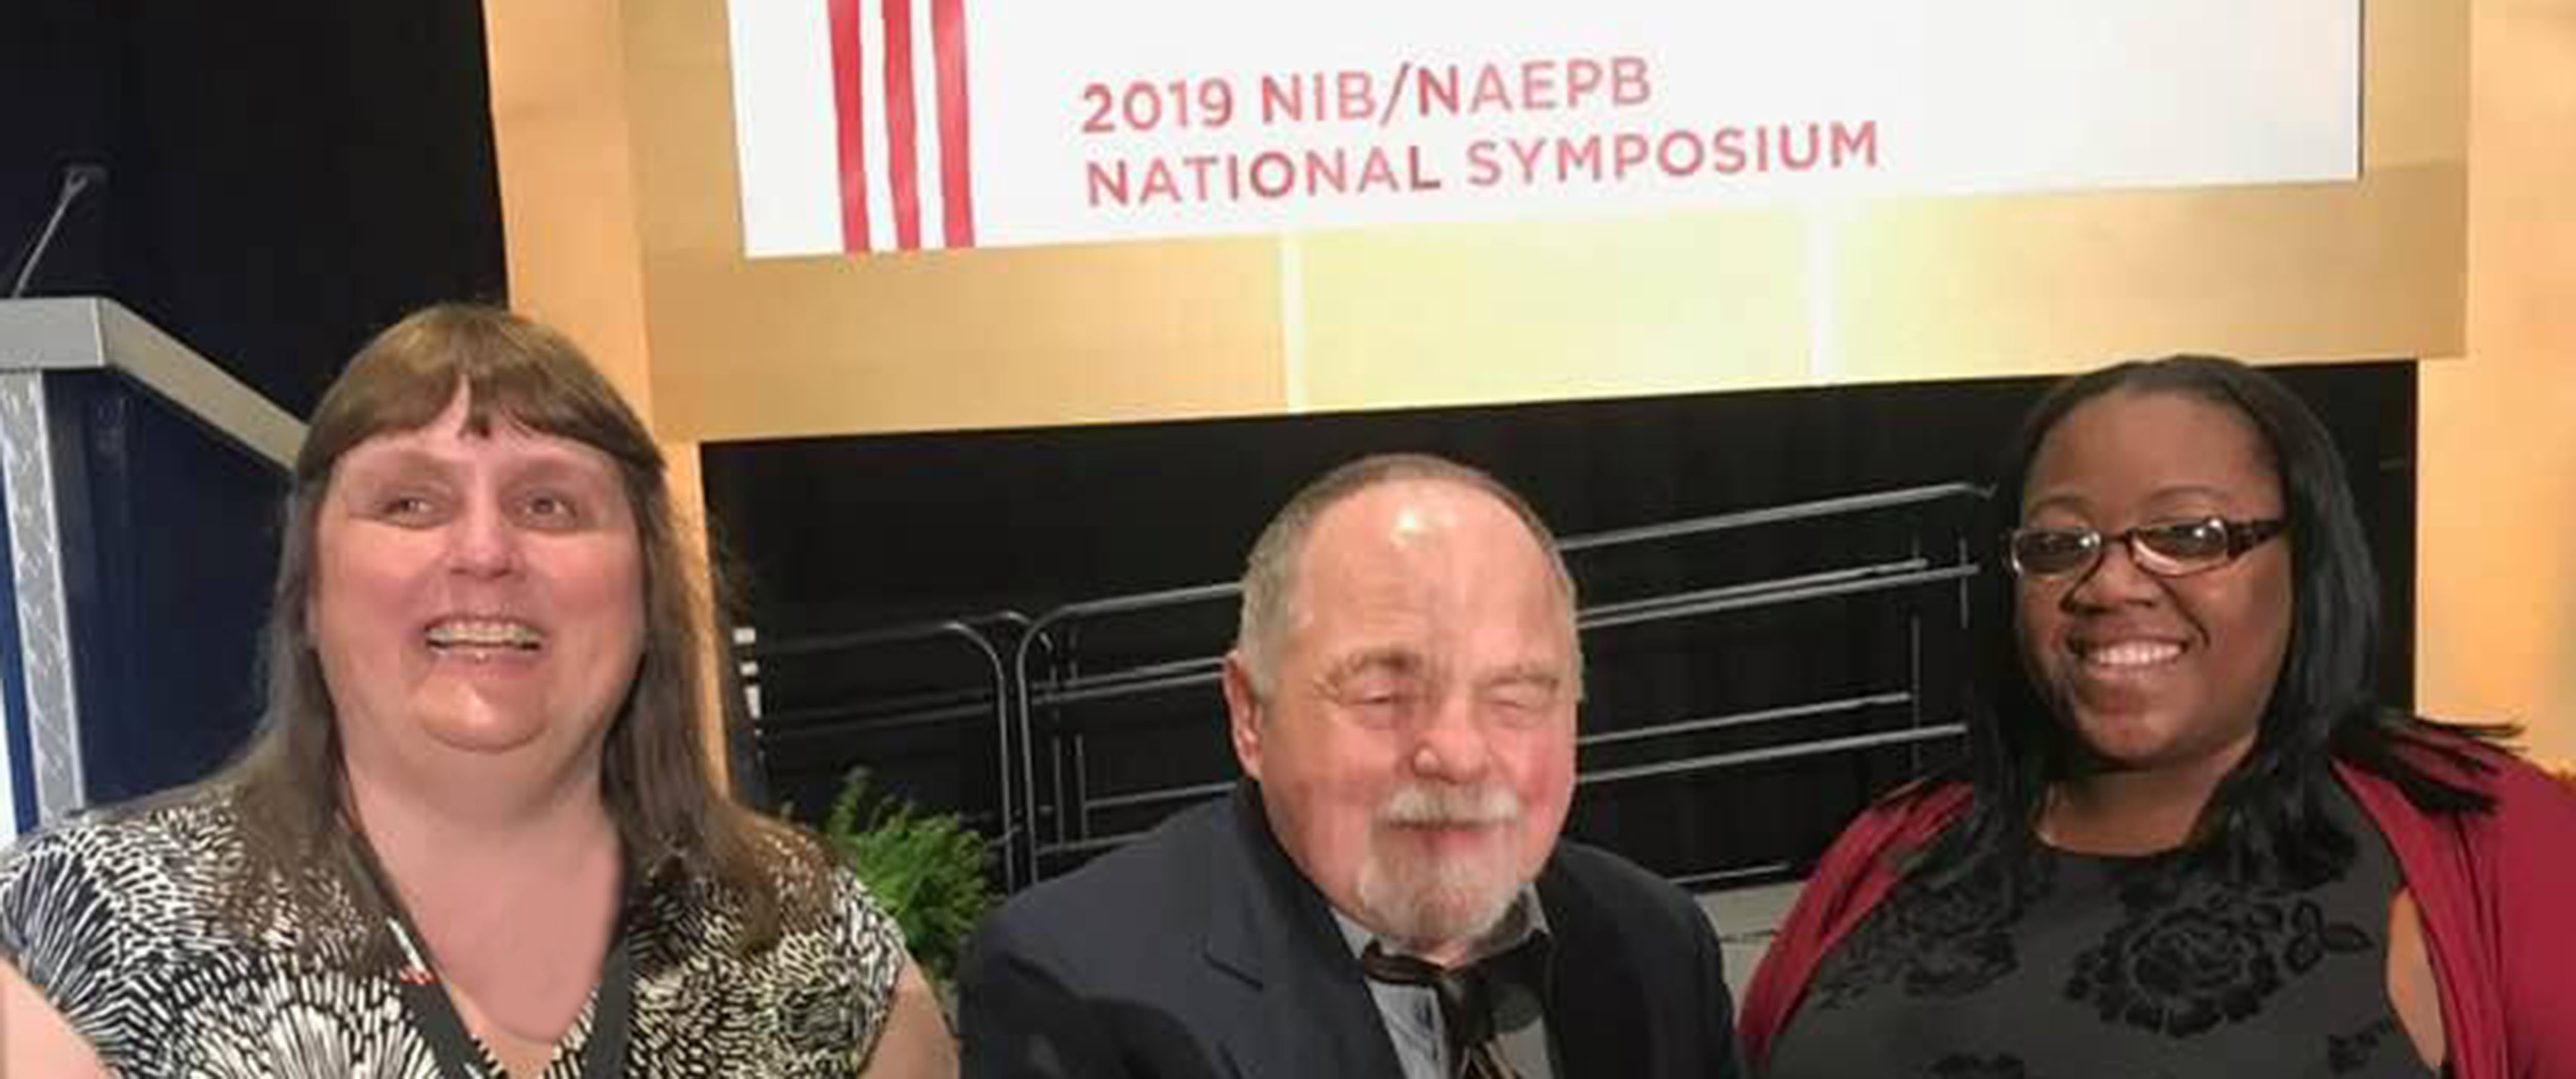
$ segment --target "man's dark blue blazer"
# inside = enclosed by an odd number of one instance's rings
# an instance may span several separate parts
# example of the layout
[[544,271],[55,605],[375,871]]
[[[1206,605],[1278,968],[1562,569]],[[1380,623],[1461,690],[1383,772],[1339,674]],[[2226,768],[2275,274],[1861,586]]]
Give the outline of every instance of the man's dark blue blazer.
[[[1290,861],[1268,828],[1256,788],[1247,781],[1230,797],[1180,814],[1148,835],[1076,872],[1019,895],[984,925],[965,958],[959,983],[964,1076],[1087,1079],[1402,1079],[1398,1058],[1358,966],[1321,895]],[[1701,910],[1679,889],[1604,851],[1561,842],[1536,884],[1555,945],[1544,1019],[1557,1050],[1558,1079],[1734,1076],[1732,1018],[1718,940]]]

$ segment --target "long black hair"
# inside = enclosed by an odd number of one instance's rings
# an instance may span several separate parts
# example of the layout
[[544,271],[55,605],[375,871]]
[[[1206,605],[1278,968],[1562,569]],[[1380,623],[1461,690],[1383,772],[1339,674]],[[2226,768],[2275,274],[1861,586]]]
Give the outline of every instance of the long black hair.
[[[2065,380],[2030,409],[1998,462],[1987,541],[1995,543],[2018,522],[2028,472],[2045,438],[2076,406],[2113,392],[2183,395],[2229,408],[2256,430],[2283,488],[2292,561],[2293,605],[2289,644],[2249,753],[2216,788],[2188,845],[2197,861],[2239,877],[2284,872],[2292,879],[2317,880],[2351,859],[2356,842],[2327,816],[2324,799],[2336,759],[2389,781],[2419,808],[2438,813],[2486,812],[2492,798],[2425,770],[2402,746],[2438,754],[2473,772],[2488,767],[2468,746],[2517,734],[2515,727],[2441,724],[2382,707],[2373,684],[2383,629],[2378,580],[2339,453],[2323,424],[2288,388],[2256,368],[2225,358],[2187,355],[2118,364]],[[2032,686],[2009,621],[2016,583],[1992,548],[1986,552],[1986,623],[1969,713],[1970,749],[1962,770],[1975,792],[1965,816],[1924,853],[1912,873],[1935,882],[1954,881],[1987,866],[2017,867],[2035,843],[2034,826],[2048,786],[2072,759],[2070,733]]]

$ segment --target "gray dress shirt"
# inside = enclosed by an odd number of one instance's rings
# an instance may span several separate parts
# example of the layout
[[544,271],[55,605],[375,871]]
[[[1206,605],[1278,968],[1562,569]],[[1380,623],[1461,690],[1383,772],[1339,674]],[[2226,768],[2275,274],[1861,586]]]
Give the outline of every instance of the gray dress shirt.
[[[1545,1026],[1540,988],[1545,984],[1547,922],[1535,888],[1525,887],[1496,927],[1474,951],[1478,958],[1503,954],[1537,937],[1542,946],[1530,951],[1539,958],[1514,975],[1494,980],[1495,1026],[1503,1059],[1524,1079],[1553,1079],[1556,1073],[1551,1043]],[[1427,986],[1403,985],[1368,979],[1368,984],[1407,1079],[1450,1079],[1454,1067],[1435,991]],[[1333,916],[1355,958],[1376,938],[1370,930],[1336,909]]]

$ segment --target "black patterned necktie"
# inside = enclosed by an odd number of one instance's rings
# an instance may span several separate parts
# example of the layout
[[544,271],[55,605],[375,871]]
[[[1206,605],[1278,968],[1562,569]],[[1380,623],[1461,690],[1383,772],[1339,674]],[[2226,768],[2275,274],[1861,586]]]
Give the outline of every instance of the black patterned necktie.
[[1360,965],[1371,980],[1432,989],[1437,1000],[1450,1053],[1450,1075],[1458,1079],[1519,1079],[1518,1073],[1505,1062],[1495,1026],[1493,993],[1489,976],[1475,964],[1447,969],[1415,957],[1387,953],[1374,940],[1363,949]]

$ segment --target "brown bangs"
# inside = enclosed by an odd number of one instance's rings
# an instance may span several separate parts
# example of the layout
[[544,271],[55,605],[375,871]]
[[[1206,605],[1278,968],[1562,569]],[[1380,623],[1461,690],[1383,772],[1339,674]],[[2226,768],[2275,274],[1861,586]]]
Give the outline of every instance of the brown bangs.
[[487,436],[495,423],[588,444],[611,456],[638,478],[658,478],[664,471],[663,457],[641,421],[571,343],[554,331],[495,309],[450,304],[424,311],[383,332],[361,351],[317,407],[296,464],[298,486],[325,482],[334,463],[353,446],[377,435],[419,429],[442,415],[462,386],[467,394],[467,432]]

